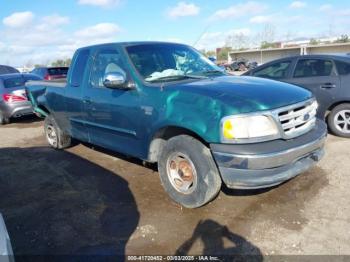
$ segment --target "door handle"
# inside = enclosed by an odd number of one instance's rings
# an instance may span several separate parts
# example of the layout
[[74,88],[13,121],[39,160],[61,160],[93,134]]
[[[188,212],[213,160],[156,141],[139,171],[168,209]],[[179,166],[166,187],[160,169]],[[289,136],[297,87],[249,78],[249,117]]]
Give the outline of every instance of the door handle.
[[86,104],[91,104],[91,100],[90,97],[84,97],[83,99],[83,103]]
[[321,85],[321,88],[324,89],[329,89],[337,87],[336,86],[336,84],[330,83],[325,83]]

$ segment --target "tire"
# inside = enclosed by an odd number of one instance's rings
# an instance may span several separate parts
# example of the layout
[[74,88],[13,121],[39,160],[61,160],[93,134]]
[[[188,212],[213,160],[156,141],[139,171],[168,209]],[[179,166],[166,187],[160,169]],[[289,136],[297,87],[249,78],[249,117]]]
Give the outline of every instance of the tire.
[[337,106],[332,110],[328,116],[327,120],[330,131],[334,134],[338,136],[343,137],[350,138],[350,103],[345,103],[347,104],[341,104]]
[[186,135],[179,135],[169,140],[164,147],[158,160],[158,169],[161,182],[165,190],[174,201],[188,208],[196,208],[204,205],[216,197],[220,190],[222,182],[217,168],[210,151],[207,147],[197,140],[190,136]]
[[45,136],[47,141],[50,145],[52,147],[56,149],[63,149],[68,147],[71,146],[72,142],[70,141],[72,141],[71,137],[62,130],[59,127],[54,119],[51,115],[48,115],[45,119],[44,126],[45,132]]
[[8,123],[10,122],[9,118],[5,117],[1,111],[0,112],[0,125],[10,124]]

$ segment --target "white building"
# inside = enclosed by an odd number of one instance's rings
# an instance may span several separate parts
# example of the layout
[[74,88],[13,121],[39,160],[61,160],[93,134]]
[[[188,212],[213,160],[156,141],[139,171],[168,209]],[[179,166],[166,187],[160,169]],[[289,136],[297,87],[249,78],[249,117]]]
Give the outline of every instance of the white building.
[[318,54],[323,54],[346,53],[350,53],[350,43],[330,43],[332,44],[327,44],[311,45],[307,44],[296,46],[290,47],[284,47],[287,45],[285,44],[281,46],[285,46],[280,48],[260,49],[256,49],[240,51],[233,51],[228,54],[228,60],[231,61],[243,59],[246,59],[250,61],[255,61],[261,64],[277,59],[281,58],[295,55]]

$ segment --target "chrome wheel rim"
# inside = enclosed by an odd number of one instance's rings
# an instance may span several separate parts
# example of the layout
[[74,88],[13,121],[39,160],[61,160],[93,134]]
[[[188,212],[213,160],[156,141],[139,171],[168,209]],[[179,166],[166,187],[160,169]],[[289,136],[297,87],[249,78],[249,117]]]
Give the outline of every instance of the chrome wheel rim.
[[48,141],[50,145],[55,146],[53,147],[57,146],[57,135],[55,129],[52,125],[48,125],[50,126],[47,126],[46,131],[46,136]]
[[341,132],[345,133],[350,134],[350,110],[343,110],[341,111],[340,111],[335,115],[334,120],[335,127]]
[[188,194],[192,193],[195,189],[197,185],[197,175],[196,170],[193,163],[188,156],[184,154],[179,152],[175,152],[169,156],[166,166],[167,166],[167,172],[168,178],[171,184],[175,190],[183,194]]

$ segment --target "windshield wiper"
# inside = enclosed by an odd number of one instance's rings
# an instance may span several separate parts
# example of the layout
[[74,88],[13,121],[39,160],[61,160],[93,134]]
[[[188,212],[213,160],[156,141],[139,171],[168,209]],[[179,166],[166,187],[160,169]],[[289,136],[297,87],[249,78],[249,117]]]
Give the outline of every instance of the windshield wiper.
[[206,78],[208,77],[197,75],[191,75],[188,74],[184,75],[179,75],[165,76],[157,78],[150,80],[145,80],[148,82],[156,82],[164,80],[173,80],[190,79],[201,79]]
[[224,74],[224,72],[220,70],[214,70],[216,69],[212,70],[209,70],[201,72],[203,75],[218,74],[218,73],[223,74]]

